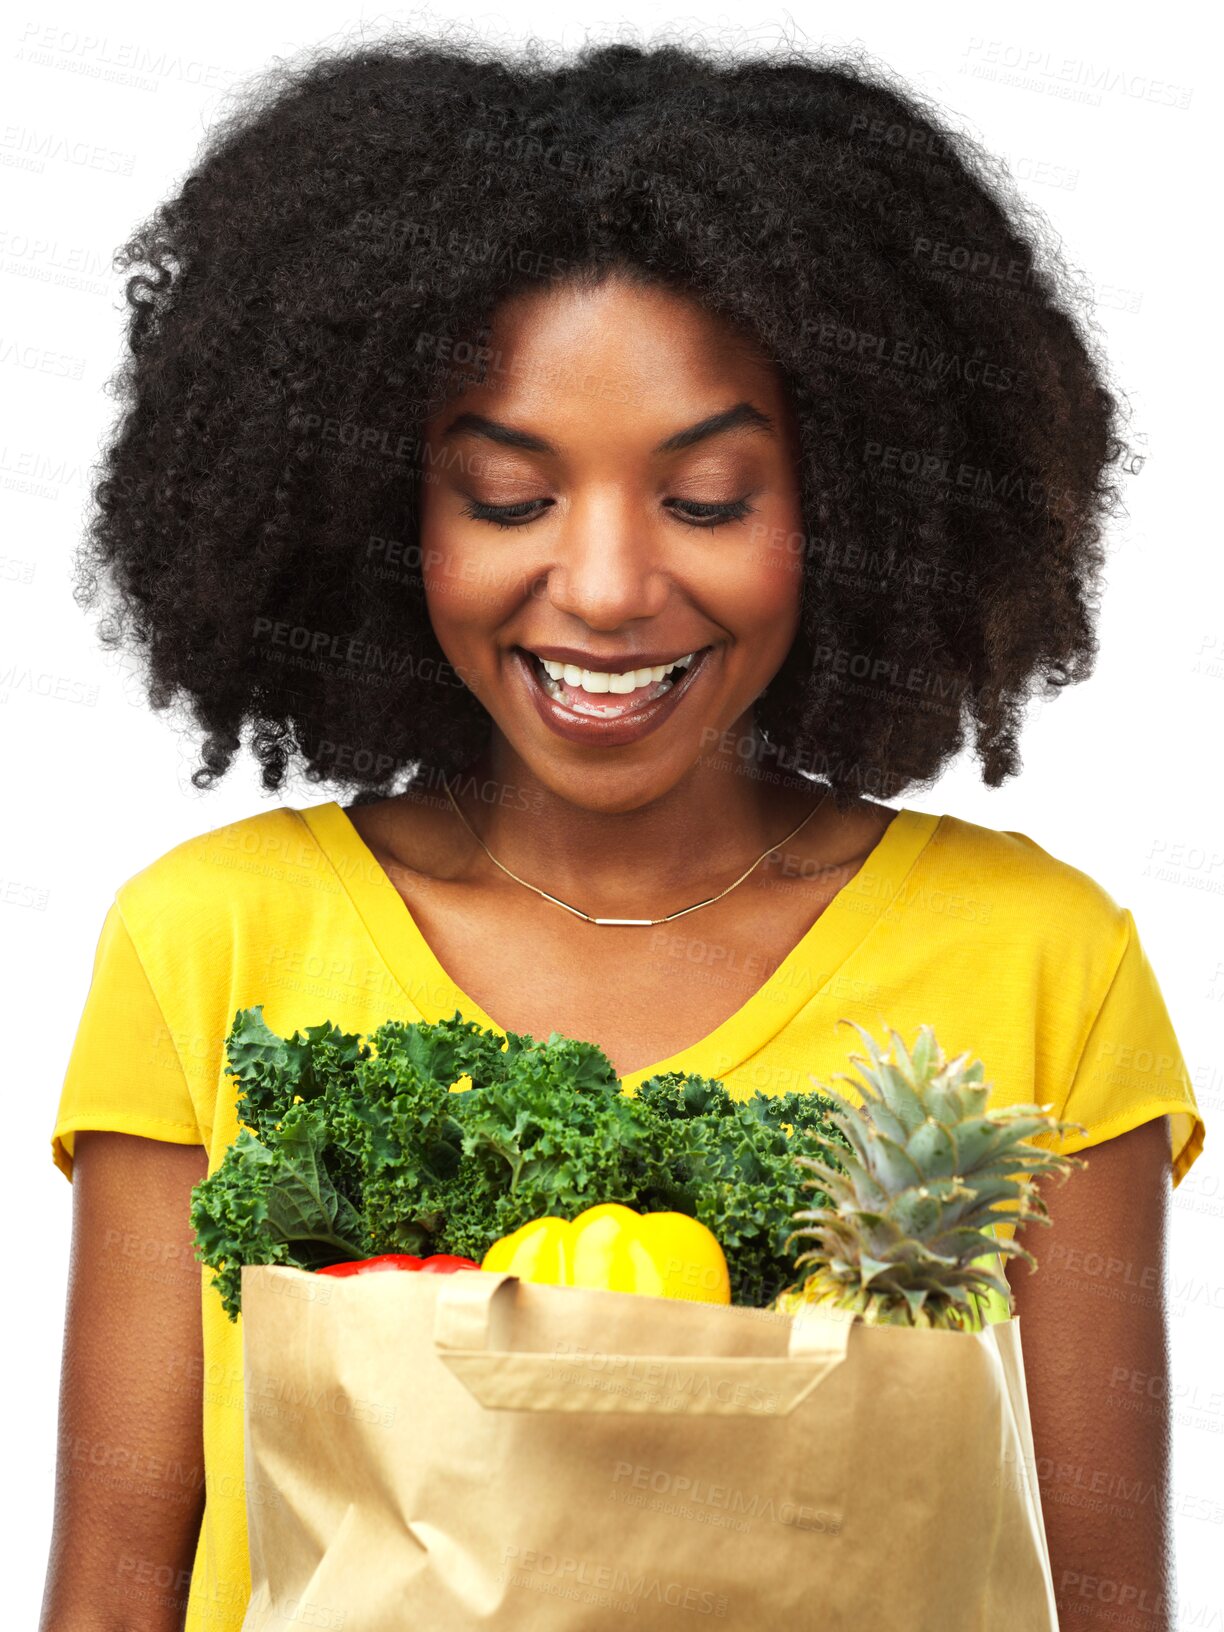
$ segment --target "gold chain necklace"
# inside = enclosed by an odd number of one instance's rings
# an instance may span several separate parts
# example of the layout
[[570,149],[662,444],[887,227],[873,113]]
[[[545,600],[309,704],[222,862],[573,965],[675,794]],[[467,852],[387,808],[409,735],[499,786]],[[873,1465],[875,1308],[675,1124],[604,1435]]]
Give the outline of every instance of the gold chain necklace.
[[594,917],[520,878],[494,857],[478,834],[473,830],[455,800],[447,779],[442,776],[443,786],[452,805],[467,829],[485,851],[491,861],[510,877],[542,897],[593,924],[620,926],[651,926],[667,922],[720,900],[747,877],[768,855],[797,834],[818,810],[821,804],[816,805],[791,832],[768,848],[735,881],[719,894],[658,919],[612,918]]

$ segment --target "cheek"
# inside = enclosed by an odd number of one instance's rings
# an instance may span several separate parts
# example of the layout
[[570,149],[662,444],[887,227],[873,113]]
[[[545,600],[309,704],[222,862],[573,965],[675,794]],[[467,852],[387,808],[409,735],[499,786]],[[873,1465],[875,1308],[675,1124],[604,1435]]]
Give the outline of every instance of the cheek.
[[804,536],[796,518],[787,509],[751,518],[745,531],[744,553],[736,562],[736,580],[730,587],[741,608],[741,621],[778,626],[778,634],[789,640],[798,622],[803,578]]
[[425,544],[423,551],[423,588],[428,613],[436,630],[480,624],[487,616],[486,600],[487,586],[482,590],[480,561],[474,553],[443,544]]
[[506,616],[523,592],[523,574],[516,569],[513,551],[486,544],[465,529],[443,527],[430,522],[428,509],[423,505],[421,525],[421,567],[423,592],[430,619],[440,638],[446,630],[461,635],[463,629],[484,630]]

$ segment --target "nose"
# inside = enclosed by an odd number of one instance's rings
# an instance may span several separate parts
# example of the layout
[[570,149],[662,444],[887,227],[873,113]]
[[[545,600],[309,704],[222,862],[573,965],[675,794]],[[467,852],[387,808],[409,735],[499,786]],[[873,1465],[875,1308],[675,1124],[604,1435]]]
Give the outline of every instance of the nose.
[[553,529],[546,545],[549,557],[536,569],[535,584],[543,586],[534,592],[565,614],[594,629],[612,631],[630,622],[659,615],[671,593],[662,542],[641,515],[613,492],[576,499],[561,527]]

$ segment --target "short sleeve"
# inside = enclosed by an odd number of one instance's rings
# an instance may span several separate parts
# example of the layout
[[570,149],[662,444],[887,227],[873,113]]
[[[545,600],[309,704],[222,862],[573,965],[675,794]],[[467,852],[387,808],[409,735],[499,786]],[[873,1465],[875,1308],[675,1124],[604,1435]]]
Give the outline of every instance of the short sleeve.
[[75,1133],[81,1129],[120,1132],[176,1143],[204,1143],[177,1048],[116,900],[106,914],[98,941],[90,985],[69,1058],[51,1139],[53,1161],[71,1180]]
[[1125,939],[1119,963],[1087,1038],[1062,1113],[1065,1120],[1082,1124],[1088,1132],[1068,1134],[1057,1147],[1067,1155],[1104,1141],[1167,1113],[1170,1119],[1172,1184],[1176,1189],[1203,1149],[1205,1128],[1161,991],[1141,944],[1130,912],[1124,910]]

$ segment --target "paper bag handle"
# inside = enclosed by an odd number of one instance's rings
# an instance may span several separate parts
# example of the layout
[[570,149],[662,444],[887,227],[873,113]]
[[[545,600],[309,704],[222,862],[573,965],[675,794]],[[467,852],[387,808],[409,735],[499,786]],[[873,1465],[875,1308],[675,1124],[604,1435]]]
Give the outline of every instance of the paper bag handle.
[[542,1352],[490,1349],[492,1306],[501,1288],[521,1278],[505,1272],[459,1272],[448,1278],[436,1301],[434,1335],[438,1356],[477,1400],[494,1409],[574,1412],[631,1412],[673,1415],[778,1415],[788,1413],[845,1359],[854,1316],[837,1311],[806,1312],[791,1319],[786,1356],[661,1356],[613,1354],[586,1346]]

